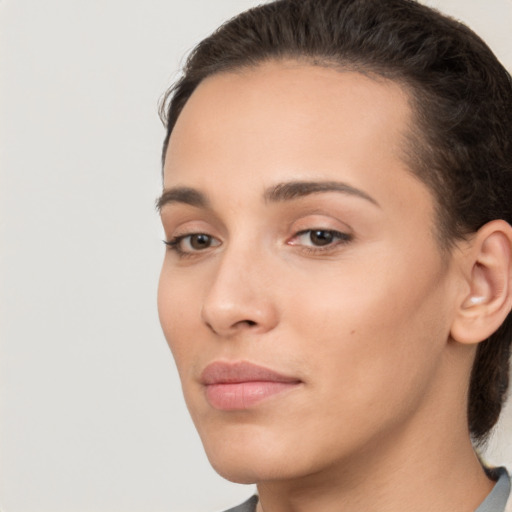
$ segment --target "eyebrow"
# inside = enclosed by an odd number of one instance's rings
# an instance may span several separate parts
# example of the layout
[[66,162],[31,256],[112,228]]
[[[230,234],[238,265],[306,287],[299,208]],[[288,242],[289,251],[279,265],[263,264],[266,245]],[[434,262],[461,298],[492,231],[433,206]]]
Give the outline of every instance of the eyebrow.
[[[378,202],[368,194],[361,190],[342,182],[330,181],[292,181],[277,184],[265,190],[263,197],[265,201],[272,203],[290,201],[310,195],[319,193],[336,192],[361,198],[379,207]],[[159,212],[166,205],[172,203],[181,203],[200,208],[210,208],[210,202],[206,196],[198,190],[190,187],[174,187],[165,190],[156,202],[156,207]]]
[[337,192],[358,197],[364,199],[377,206],[380,206],[376,200],[365,192],[352,186],[342,182],[332,181],[292,181],[278,184],[265,191],[264,196],[265,201],[270,202],[277,202],[288,201],[318,193]]
[[194,188],[186,187],[173,187],[173,188],[164,190],[161,196],[156,200],[156,207],[159,212],[166,205],[172,203],[181,203],[200,208],[207,208],[210,206],[210,202],[204,194]]

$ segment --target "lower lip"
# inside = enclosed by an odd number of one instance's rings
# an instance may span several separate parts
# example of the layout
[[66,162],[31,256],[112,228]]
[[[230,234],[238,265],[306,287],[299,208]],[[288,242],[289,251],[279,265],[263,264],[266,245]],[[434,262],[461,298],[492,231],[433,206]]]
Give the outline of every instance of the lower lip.
[[211,384],[206,386],[206,397],[211,406],[217,409],[226,411],[247,409],[270,397],[296,387],[300,383],[296,382],[253,381],[248,382]]

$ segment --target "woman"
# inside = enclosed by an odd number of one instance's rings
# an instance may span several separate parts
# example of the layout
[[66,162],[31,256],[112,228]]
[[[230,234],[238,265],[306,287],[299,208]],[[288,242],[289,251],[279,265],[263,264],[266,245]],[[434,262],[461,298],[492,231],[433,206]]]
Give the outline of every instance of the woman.
[[278,0],[241,14],[198,45],[187,62],[183,78],[168,92],[163,111],[168,131],[163,150],[164,190],[158,202],[168,246],[160,279],[159,310],[162,326],[176,361],[189,409],[214,469],[232,481],[258,484],[258,496],[235,510],[260,511],[504,511],[511,484],[505,469],[483,468],[472,445],[482,443],[497,420],[506,394],[511,339],[512,277],[512,84],[510,77],[484,43],[466,27],[410,0]]

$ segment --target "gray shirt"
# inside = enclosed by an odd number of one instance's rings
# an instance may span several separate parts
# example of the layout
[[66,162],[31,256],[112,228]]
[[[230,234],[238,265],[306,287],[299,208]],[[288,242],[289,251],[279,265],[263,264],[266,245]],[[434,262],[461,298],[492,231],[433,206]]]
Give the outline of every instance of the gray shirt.
[[501,467],[502,468],[497,468],[495,474],[497,478],[496,484],[491,492],[484,501],[476,510],[475,512],[504,512],[510,495],[511,487],[511,483],[510,478],[505,468]]
[[[491,492],[475,511],[476,512],[506,512],[505,508],[510,495],[511,485],[510,478],[505,468],[498,468],[492,473],[496,480],[496,484]],[[255,512],[258,501],[258,496],[254,495],[249,500],[238,506],[230,509],[224,512]]]

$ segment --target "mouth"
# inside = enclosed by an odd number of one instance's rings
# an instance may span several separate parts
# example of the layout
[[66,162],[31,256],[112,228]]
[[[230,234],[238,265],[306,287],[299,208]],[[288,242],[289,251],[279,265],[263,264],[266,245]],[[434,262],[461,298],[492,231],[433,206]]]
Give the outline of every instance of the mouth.
[[218,361],[208,365],[201,374],[201,382],[205,388],[207,401],[215,409],[226,411],[245,410],[253,407],[257,404],[271,397],[299,386],[302,381],[295,377],[286,376],[267,368],[245,362],[239,362],[231,363]]

